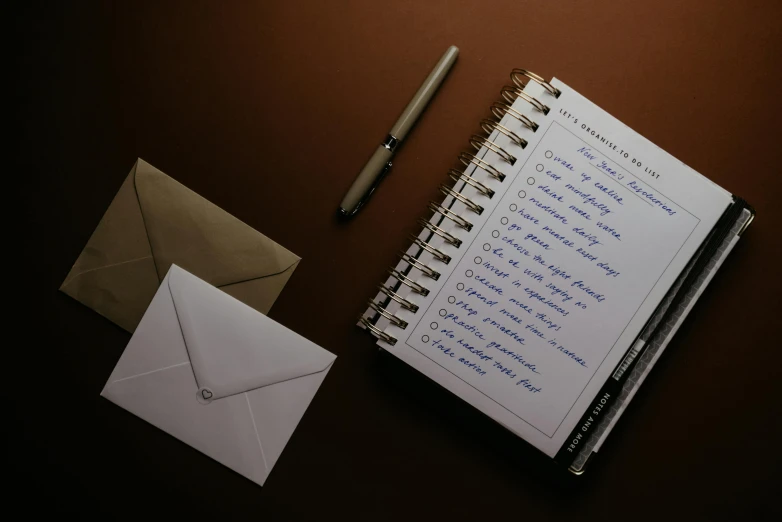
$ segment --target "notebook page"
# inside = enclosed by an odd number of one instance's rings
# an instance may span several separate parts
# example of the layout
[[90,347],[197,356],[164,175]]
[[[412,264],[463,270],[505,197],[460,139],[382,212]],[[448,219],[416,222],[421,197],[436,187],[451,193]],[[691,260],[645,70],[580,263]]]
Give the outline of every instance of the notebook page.
[[446,266],[425,252],[418,258],[442,274],[436,282],[413,270],[410,275],[432,291],[428,297],[399,291],[421,307],[415,314],[392,304],[387,308],[410,324],[404,329],[388,324],[384,330],[399,340],[394,347],[380,341],[382,346],[553,457],[679,274],[731,201],[730,194],[649,142],[558,80],[552,83],[563,92],[557,100],[532,81],[525,90],[551,108],[546,117],[521,99],[512,106],[540,124],[534,133],[506,114],[501,123],[529,142],[523,149],[496,132],[491,139],[517,158],[512,166],[485,149],[476,154],[508,176],[500,183],[478,168],[464,171],[496,191],[492,199],[461,183],[456,189],[485,208],[480,216],[447,197],[445,204],[474,224],[470,233],[445,220],[438,225],[464,241],[459,248],[447,244],[438,236],[420,236],[453,258]]

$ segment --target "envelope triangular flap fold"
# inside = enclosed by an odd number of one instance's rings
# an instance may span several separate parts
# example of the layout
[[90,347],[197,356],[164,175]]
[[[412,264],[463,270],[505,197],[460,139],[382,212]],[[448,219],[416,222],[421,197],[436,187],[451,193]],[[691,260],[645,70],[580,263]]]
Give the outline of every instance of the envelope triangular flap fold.
[[208,388],[216,399],[301,377],[323,371],[333,362],[335,356],[242,303],[176,266],[172,266],[168,279],[168,284],[196,381],[199,387]]
[[255,419],[261,419],[257,424],[256,428],[259,436],[263,443],[263,449],[266,463],[270,468],[274,466],[325,378],[328,372],[324,371],[318,373],[280,383],[274,386],[267,386],[253,390],[247,394],[252,412]]
[[97,311],[128,331],[133,331],[144,313],[159,284],[152,253],[134,184],[135,174],[138,169],[150,166],[139,159],[127,177],[69,273],[62,284],[60,290]]
[[102,394],[108,399],[130,412],[259,484],[263,484],[271,466],[266,465],[263,452],[252,417],[249,413],[247,400],[244,395],[235,395],[208,405],[199,404],[195,399],[195,385],[193,373],[189,365],[180,365],[157,372],[150,372],[108,383]]
[[170,266],[174,263],[214,285],[219,286],[270,276],[284,272],[300,261],[299,257],[285,249],[251,227],[147,163],[139,159],[135,177],[135,185],[159,278],[163,279]]
[[[115,381],[136,377],[143,374],[158,372],[180,365],[184,366],[192,373],[190,362],[176,311],[170,293],[167,289],[169,275],[162,281],[166,291],[158,291],[153,298],[136,331],[121,356],[106,385],[107,390]],[[191,389],[191,395],[196,392]]]

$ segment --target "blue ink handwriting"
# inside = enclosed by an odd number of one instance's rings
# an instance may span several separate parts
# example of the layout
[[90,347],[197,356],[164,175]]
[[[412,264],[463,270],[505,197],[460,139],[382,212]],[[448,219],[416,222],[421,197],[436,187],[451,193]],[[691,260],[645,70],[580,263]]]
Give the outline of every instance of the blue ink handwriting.
[[670,208],[664,203],[655,196],[653,192],[648,192],[635,181],[632,181],[626,185],[626,186],[645,198],[655,205],[659,206],[663,210],[671,216],[675,215],[677,212]]
[[579,280],[572,283],[571,286],[572,287],[579,289],[583,291],[588,295],[599,302],[602,302],[607,298],[603,295],[594,290],[589,286],[585,284],[583,280]]
[[563,224],[568,224],[566,216],[559,214],[555,208],[549,205],[545,204],[534,197],[530,197],[529,201],[538,208],[547,213],[553,218],[559,221]]
[[600,217],[604,216],[612,212],[608,206],[603,203],[599,202],[591,193],[581,191],[581,190],[571,184],[567,184],[566,188],[574,193],[578,196],[581,197],[584,203],[594,206],[598,210],[600,211]]
[[501,344],[494,341],[492,341],[487,345],[487,349],[495,349],[506,355],[512,359],[516,362],[520,363],[524,368],[528,369],[534,373],[539,374],[541,373],[537,371],[536,365],[526,360],[523,355],[508,349],[502,346]]
[[488,324],[497,328],[501,332],[507,335],[513,339],[519,344],[524,345],[526,340],[516,332],[506,327],[493,319],[486,317],[488,318],[484,318],[482,322]]
[[[564,317],[569,316],[569,311],[566,310],[558,305],[552,300],[534,290],[528,287],[524,289],[524,291],[530,299],[534,299],[542,303],[555,311],[559,313]],[[515,303],[519,303],[514,298],[510,298],[508,302]]]

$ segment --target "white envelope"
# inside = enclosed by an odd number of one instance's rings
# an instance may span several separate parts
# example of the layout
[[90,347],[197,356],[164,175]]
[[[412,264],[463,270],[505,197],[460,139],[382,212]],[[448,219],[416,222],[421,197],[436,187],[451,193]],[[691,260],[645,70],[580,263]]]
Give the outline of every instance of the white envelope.
[[101,394],[111,401],[257,483],[263,484],[330,368],[336,356],[173,264],[159,288]]

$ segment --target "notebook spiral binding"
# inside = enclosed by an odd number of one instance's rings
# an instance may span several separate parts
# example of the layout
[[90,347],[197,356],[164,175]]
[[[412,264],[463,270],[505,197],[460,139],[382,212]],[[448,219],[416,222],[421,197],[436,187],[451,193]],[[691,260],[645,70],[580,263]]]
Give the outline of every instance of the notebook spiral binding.
[[[375,312],[374,318],[361,316],[359,321],[373,336],[393,346],[398,340],[375,325],[380,318],[386,318],[390,324],[402,329],[406,329],[409,323],[388,310],[389,303],[395,302],[403,309],[416,314],[420,307],[396,293],[403,285],[409,287],[411,292],[424,296],[429,295],[429,289],[409,277],[410,272],[417,270],[430,279],[437,280],[441,273],[419,260],[421,253],[428,252],[435,261],[448,264],[452,258],[428,242],[436,235],[455,248],[462,247],[462,239],[440,227],[446,218],[451,221],[460,229],[470,232],[474,224],[449,208],[458,200],[469,210],[479,215],[483,212],[484,207],[468,198],[455,188],[461,182],[461,191],[469,185],[482,196],[490,199],[495,192],[474,176],[482,173],[500,182],[504,182],[505,174],[481,158],[470,152],[461,152],[457,158],[464,166],[464,171],[449,169],[448,176],[456,183],[453,187],[443,184],[438,188],[447,197],[441,204],[431,200],[427,208],[440,217],[437,225],[429,219],[420,218],[418,222],[429,234],[427,240],[411,234],[411,239],[419,251],[413,256],[405,252],[400,253],[400,259],[408,265],[403,271],[392,267],[388,273],[397,282],[390,287],[384,284],[379,286],[379,290],[386,297],[381,301],[369,300],[369,309]],[[503,87],[500,93],[502,98],[489,108],[494,118],[481,120],[480,125],[486,136],[472,135],[468,141],[477,153],[485,149],[487,154],[493,154],[506,163],[513,165],[518,159],[489,138],[495,131],[506,136],[523,150],[528,142],[509,128],[499,123],[506,114],[516,120],[524,127],[534,132],[540,127],[535,121],[513,109],[512,104],[519,98],[529,103],[544,116],[548,114],[549,107],[523,91],[528,81],[533,81],[541,85],[549,94],[558,98],[561,92],[537,74],[524,69],[513,69],[510,75],[513,85]],[[466,173],[471,166],[474,167],[472,175]],[[450,198],[450,204],[444,204]]]

